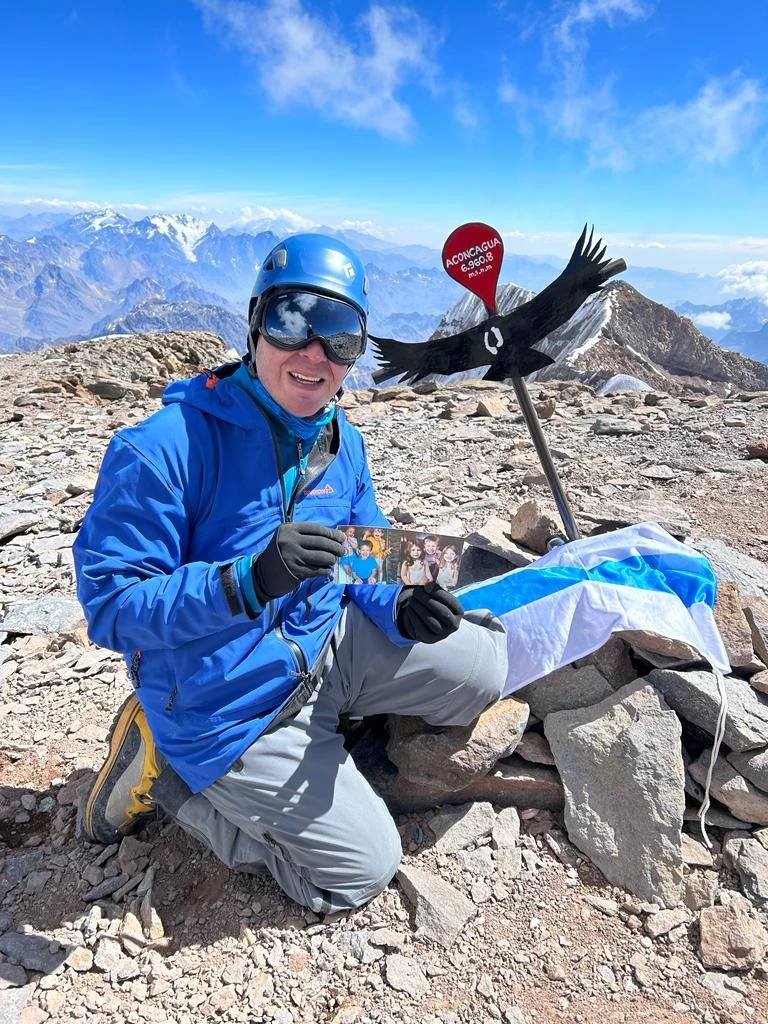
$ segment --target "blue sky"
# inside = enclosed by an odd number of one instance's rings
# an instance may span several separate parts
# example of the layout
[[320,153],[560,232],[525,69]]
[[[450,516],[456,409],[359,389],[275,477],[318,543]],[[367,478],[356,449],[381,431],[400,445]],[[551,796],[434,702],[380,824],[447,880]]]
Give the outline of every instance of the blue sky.
[[324,0],[156,0],[65,2],[34,0],[6,6],[2,21],[4,42],[0,81],[0,203],[6,212],[40,209],[48,205],[114,205],[141,216],[146,208],[196,213],[223,225],[281,210],[314,223],[358,222],[398,241],[440,245],[449,230],[467,219],[486,220],[504,232],[509,250],[565,254],[586,219],[632,262],[704,271],[753,262],[768,276],[768,214],[768,4],[761,0],[508,0],[431,0],[396,6]]

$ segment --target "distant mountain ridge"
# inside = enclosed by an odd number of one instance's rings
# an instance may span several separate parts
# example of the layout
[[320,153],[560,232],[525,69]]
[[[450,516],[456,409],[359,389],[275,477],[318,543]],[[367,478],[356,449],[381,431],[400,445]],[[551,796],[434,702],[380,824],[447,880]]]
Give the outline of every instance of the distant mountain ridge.
[[695,303],[687,301],[673,305],[676,312],[689,317],[703,333],[717,341],[722,340],[729,332],[757,332],[768,320],[768,301],[755,297],[746,298],[742,297],[712,305]]
[[165,331],[168,323],[174,324],[177,331],[204,331],[219,335],[232,348],[243,351],[248,327],[247,318],[241,314],[235,314],[215,305],[204,305],[194,301],[170,301],[159,298],[149,298],[132,307],[129,311],[112,319],[107,319],[94,326],[93,336],[121,334],[129,335]]
[[[14,220],[0,217],[0,286],[0,352],[98,336],[106,330],[161,330],[182,326],[171,318],[181,316],[187,329],[215,330],[241,351],[245,344],[244,315],[254,278],[266,254],[281,236],[302,226],[286,217],[282,221],[266,218],[223,230],[212,222],[184,214],[151,214],[134,221],[112,208],[66,216],[59,214],[28,215]],[[462,289],[443,272],[439,251],[418,245],[401,246],[356,228],[309,228],[343,238],[362,255],[370,280],[371,332],[408,340],[425,340],[437,326],[448,308],[461,299]],[[738,332],[748,328],[735,314],[752,300],[737,298],[718,307],[701,305],[701,297],[716,297],[723,284],[716,278],[644,268],[630,268],[624,278],[631,283],[647,282],[645,290],[656,299],[679,300],[679,310],[689,306],[692,317],[710,311],[729,313]],[[502,269],[503,276],[540,291],[563,270],[563,260],[522,256],[507,252]],[[373,367],[360,364],[365,374]]]
[[759,330],[755,331],[738,332],[734,331],[726,335],[722,340],[723,347],[734,349],[754,359],[768,363],[768,321]]

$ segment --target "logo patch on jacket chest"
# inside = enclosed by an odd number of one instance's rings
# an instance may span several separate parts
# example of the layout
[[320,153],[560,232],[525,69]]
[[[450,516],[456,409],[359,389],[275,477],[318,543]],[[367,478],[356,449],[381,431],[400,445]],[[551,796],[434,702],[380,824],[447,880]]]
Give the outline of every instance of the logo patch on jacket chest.
[[324,487],[312,489],[306,489],[301,492],[302,496],[325,496],[332,495],[336,493],[330,483],[326,483]]

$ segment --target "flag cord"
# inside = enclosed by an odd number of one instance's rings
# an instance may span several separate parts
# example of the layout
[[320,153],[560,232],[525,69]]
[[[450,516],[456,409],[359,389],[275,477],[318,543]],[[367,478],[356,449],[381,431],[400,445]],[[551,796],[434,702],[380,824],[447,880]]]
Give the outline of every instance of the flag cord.
[[708,836],[706,826],[706,815],[710,807],[710,795],[713,773],[724,736],[728,707],[728,701],[724,677],[720,671],[715,671],[720,702],[720,708],[715,732],[714,743],[712,750],[706,779],[704,795],[699,812],[699,818],[703,839],[707,848],[711,849],[712,843]]

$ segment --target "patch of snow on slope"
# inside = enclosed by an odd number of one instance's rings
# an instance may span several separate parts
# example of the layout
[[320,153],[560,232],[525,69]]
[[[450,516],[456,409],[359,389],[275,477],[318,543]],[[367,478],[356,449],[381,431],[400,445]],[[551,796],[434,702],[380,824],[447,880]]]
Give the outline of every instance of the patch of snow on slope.
[[181,249],[186,259],[193,263],[198,261],[194,250],[196,245],[208,230],[208,223],[183,214],[178,216],[168,215],[151,216],[148,219],[158,233],[165,235]]
[[648,373],[655,374],[661,381],[668,381],[668,376],[655,367],[648,357],[630,345],[626,344],[623,348],[636,357],[646,368]]
[[573,342],[563,349],[561,355],[561,361],[572,365],[578,357],[587,351],[599,341],[604,327],[610,322],[614,309],[614,296],[610,293],[604,294],[597,292],[588,299],[576,312],[568,323],[568,331],[574,335]]
[[125,223],[125,218],[118,214],[112,208],[107,208],[101,213],[94,216],[84,230],[83,234],[89,232],[95,233],[106,227],[118,227]]

